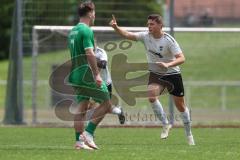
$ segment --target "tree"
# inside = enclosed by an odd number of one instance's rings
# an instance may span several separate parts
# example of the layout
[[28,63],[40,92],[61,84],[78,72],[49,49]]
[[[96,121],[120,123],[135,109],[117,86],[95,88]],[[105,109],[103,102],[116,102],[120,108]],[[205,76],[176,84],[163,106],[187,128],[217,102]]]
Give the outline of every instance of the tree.
[[120,0],[122,1],[116,0],[103,1],[101,0],[92,0],[95,2],[96,6],[96,10],[97,16],[96,21],[96,25],[101,26],[109,25],[108,24],[111,18],[111,14],[114,14],[117,18],[119,25],[124,26],[142,26],[146,24],[146,19],[148,15],[152,13],[156,13],[161,14],[162,10],[161,4],[158,4],[156,0],[130,0],[132,1],[126,0]]
[[[51,0],[47,1],[27,0],[23,0],[23,18],[24,16],[23,26],[24,54],[27,55],[26,53],[31,51],[31,35],[33,25],[74,25],[78,22],[77,11],[78,4],[79,0]],[[107,26],[111,18],[111,14],[114,14],[118,18],[119,25],[124,26],[142,26],[146,24],[146,18],[149,14],[154,13],[161,13],[161,6],[160,6],[163,2],[163,0],[110,0],[106,1],[100,0],[91,0],[96,4],[96,8],[97,16],[95,25],[100,26]],[[13,12],[14,4],[14,0],[1,0],[0,11],[1,9],[0,20],[0,60],[8,58],[9,52],[9,48],[11,32],[11,24]]]

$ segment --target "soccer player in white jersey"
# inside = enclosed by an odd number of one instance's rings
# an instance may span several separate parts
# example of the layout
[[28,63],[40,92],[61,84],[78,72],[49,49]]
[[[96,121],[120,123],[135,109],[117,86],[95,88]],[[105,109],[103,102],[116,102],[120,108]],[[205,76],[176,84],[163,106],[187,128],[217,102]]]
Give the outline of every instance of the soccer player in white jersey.
[[184,63],[185,59],[184,55],[179,45],[173,37],[166,33],[162,31],[163,23],[162,17],[157,14],[153,14],[148,16],[147,23],[148,31],[144,32],[139,32],[135,33],[127,31],[118,26],[115,17],[113,16],[109,24],[117,33],[127,39],[136,41],[140,41],[144,44],[146,51],[147,58],[149,66],[150,75],[148,85],[148,98],[154,112],[157,116],[163,123],[163,129],[161,134],[161,138],[164,139],[168,137],[168,133],[171,127],[168,123],[167,117],[159,100],[158,101],[158,96],[162,94],[166,88],[170,94],[171,94],[174,102],[181,115],[184,126],[188,144],[191,145],[195,145],[193,137],[191,130],[191,123],[189,111],[185,104],[184,97],[184,89],[180,70],[179,65]]
[[[97,61],[97,65],[99,69],[102,80],[106,82],[107,86],[110,96],[111,98],[112,94],[112,81],[111,76],[108,69],[108,57],[106,51],[104,49],[100,48],[96,45],[97,42],[95,38],[95,50],[94,48],[95,56]],[[122,107],[119,105],[113,105],[111,108],[110,113],[115,114],[118,116],[120,124],[124,124],[125,122],[125,116]],[[91,110],[89,111],[88,112],[88,119],[90,119],[93,110],[95,109],[91,109],[95,107],[93,103],[92,105],[90,105]]]

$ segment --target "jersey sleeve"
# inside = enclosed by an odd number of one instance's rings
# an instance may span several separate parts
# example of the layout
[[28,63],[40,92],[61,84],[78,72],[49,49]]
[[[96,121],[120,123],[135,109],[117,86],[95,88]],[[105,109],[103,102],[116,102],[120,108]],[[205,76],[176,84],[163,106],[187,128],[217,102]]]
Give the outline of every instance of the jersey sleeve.
[[173,42],[168,42],[170,43],[169,46],[170,51],[174,54],[172,55],[176,55],[182,53],[182,51],[178,43],[176,43],[178,42],[174,40]]
[[144,41],[144,39],[148,33],[146,32],[138,32],[134,33],[137,39],[137,41]]
[[96,58],[100,60],[108,61],[107,53],[106,52],[104,49],[97,47],[95,53]]
[[84,50],[88,49],[89,48],[94,48],[93,39],[93,32],[90,30],[86,31],[85,31],[83,35],[83,46]]

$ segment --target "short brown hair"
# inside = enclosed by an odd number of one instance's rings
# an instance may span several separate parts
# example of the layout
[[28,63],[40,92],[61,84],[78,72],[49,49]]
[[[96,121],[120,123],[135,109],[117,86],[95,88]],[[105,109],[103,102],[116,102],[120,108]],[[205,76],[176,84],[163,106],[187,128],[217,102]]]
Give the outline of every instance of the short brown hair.
[[78,15],[81,17],[83,17],[87,15],[88,13],[93,11],[94,9],[95,11],[95,6],[93,2],[89,0],[83,2],[81,2],[78,8]]
[[149,19],[154,21],[158,23],[159,24],[163,24],[163,20],[161,16],[158,14],[153,14],[149,15],[147,19],[149,20]]

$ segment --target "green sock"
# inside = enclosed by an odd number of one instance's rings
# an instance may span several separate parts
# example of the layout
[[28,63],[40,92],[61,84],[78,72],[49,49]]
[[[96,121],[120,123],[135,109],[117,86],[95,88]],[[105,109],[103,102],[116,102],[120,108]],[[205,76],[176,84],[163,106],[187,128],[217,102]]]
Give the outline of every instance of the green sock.
[[97,126],[97,125],[91,122],[89,122],[85,130],[89,133],[93,135],[94,135],[94,132]]
[[80,139],[80,132],[75,132],[76,140],[77,141],[81,140]]

